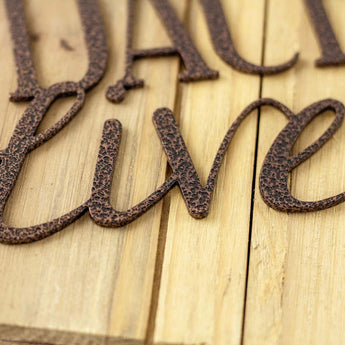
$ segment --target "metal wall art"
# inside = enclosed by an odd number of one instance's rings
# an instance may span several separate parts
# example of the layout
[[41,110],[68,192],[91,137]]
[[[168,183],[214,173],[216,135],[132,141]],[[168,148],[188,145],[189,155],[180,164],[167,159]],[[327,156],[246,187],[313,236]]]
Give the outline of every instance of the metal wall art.
[[[345,200],[345,193],[319,201],[307,202],[298,200],[291,195],[287,183],[288,175],[295,167],[309,158],[327,142],[343,121],[345,112],[343,104],[338,101],[330,99],[317,102],[295,114],[280,102],[269,98],[256,100],[246,107],[230,127],[221,143],[213,163],[206,185],[202,186],[187,148],[171,110],[164,108],[156,110],[153,115],[153,122],[172,171],[171,176],[155,191],[144,200],[126,211],[115,211],[110,202],[111,184],[121,137],[121,124],[117,119],[105,121],[90,199],[65,215],[45,223],[28,227],[18,228],[9,226],[3,219],[3,212],[26,156],[58,133],[76,116],[83,105],[86,93],[100,81],[105,70],[107,58],[106,38],[96,0],[77,0],[89,59],[88,71],[79,82],[66,81],[44,88],[38,83],[31,54],[22,0],[6,0],[18,78],[18,89],[9,97],[13,101],[31,101],[18,122],[6,149],[0,151],[0,242],[9,244],[24,243],[40,240],[61,230],[86,213],[100,226],[121,227],[135,220],[160,200],[175,186],[179,187],[191,217],[200,218],[207,216],[219,169],[228,147],[243,119],[260,107],[269,106],[279,109],[288,119],[288,123],[277,136],[265,158],[260,175],[260,191],[266,203],[277,210],[288,212],[303,212],[320,210],[334,206]],[[134,0],[128,0],[128,20],[125,76],[106,91],[107,98],[114,102],[121,102],[129,89],[143,86],[143,80],[136,79],[131,72],[134,59],[176,54],[180,56],[186,68],[179,76],[180,81],[191,81],[216,78],[218,73],[207,66],[167,0],[150,0],[168,31],[175,46],[140,50],[132,48],[132,33],[134,22]],[[214,46],[220,57],[233,67],[243,72],[263,74],[279,73],[293,66],[297,60],[297,55],[283,65],[266,67],[253,65],[239,56],[234,47],[219,0],[201,0]],[[321,2],[317,0],[306,0],[322,49],[322,57],[316,63],[321,66],[339,64],[345,61]],[[336,114],[334,121],[316,141],[298,154],[291,155],[291,149],[306,126],[315,118],[329,109]],[[67,113],[54,125],[40,134],[36,132],[47,111],[57,98],[75,96],[75,101]]]

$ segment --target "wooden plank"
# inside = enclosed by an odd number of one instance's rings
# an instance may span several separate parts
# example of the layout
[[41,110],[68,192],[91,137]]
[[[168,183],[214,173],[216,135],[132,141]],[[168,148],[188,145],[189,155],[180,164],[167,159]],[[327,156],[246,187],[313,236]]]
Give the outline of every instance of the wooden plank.
[[[248,235],[251,204],[251,194],[256,134],[257,113],[253,113],[244,123],[235,137],[219,175],[209,216],[202,220],[194,220],[188,213],[180,192],[176,189],[172,192],[167,229],[167,235],[154,339],[158,342],[171,342],[187,344],[240,344],[241,337],[246,271]],[[238,73],[219,59],[214,52],[209,37],[205,19],[198,1],[191,1],[190,31],[197,46],[210,66],[220,71],[220,80],[183,85],[181,89],[181,111],[175,115],[201,180],[205,184],[216,152],[228,128],[241,111],[252,101],[258,98],[260,77]],[[264,11],[264,1],[231,1],[222,2],[238,50],[250,61],[260,64]]]
[[[105,229],[97,226],[86,216],[60,233],[40,242],[19,246],[0,245],[0,324],[21,326],[25,329],[44,329],[49,340],[49,329],[138,339],[142,342],[145,337],[150,308],[151,296],[161,212],[160,204],[131,225],[121,229]],[[107,72],[100,85],[88,94],[85,106],[76,119],[54,138],[29,155],[7,207],[5,217],[9,223],[17,226],[35,224],[56,217],[83,203],[90,195],[94,170],[104,121],[109,118],[117,118],[123,123],[123,136],[114,179],[112,202],[118,209],[125,209],[148,196],[165,178],[166,160],[151,120],[154,109],[163,106],[174,107],[176,84],[179,63],[177,57],[138,62],[135,69],[137,75],[145,79],[147,86],[142,90],[130,92],[122,105],[113,105],[105,99],[105,89],[123,75],[127,5],[125,1],[101,0],[100,5],[105,24],[110,54]],[[24,2],[31,34],[34,57],[40,81],[45,86],[61,80],[78,80],[85,71],[87,64],[83,35],[75,1],[62,0],[37,0]],[[1,77],[0,110],[1,135],[0,146],[5,148],[14,127],[26,105],[9,103],[8,94],[16,88],[15,71],[4,1],[0,5],[0,34],[3,48],[0,52]],[[148,1],[138,1],[138,17],[134,43],[148,47],[170,44],[167,35]],[[73,101],[63,100],[55,104],[42,125],[42,130],[58,119]],[[181,17],[184,12],[185,2],[174,0],[172,3]],[[38,339],[32,337],[31,341],[44,341],[45,334]]]
[[[345,235],[344,230],[345,208],[343,204],[328,210],[309,214],[297,214],[289,215],[272,210],[265,205],[257,191],[254,206],[253,229],[250,250],[250,262],[244,333],[244,344],[252,345],[325,344],[340,344],[344,342],[345,330],[345,320],[344,316],[345,300],[344,296],[345,282],[343,268]],[[302,55],[297,67],[286,73],[273,77],[265,77],[263,83],[263,95],[275,98],[290,107],[296,113],[313,102],[330,97],[345,102],[344,89],[345,67],[319,69],[314,67],[314,62],[321,54],[302,0],[285,1],[269,1],[265,56],[265,63],[274,63],[292,54],[296,50],[300,50]],[[291,179],[293,195],[302,200],[318,200],[341,192],[345,189],[344,170],[345,127],[343,125],[332,139],[318,152],[293,172]],[[286,121],[279,112],[267,108],[262,111],[260,123],[258,166],[260,167],[266,153],[276,135],[283,127]],[[341,45],[345,47],[343,14],[345,10],[345,2],[324,0],[324,4]],[[300,151],[314,140],[326,129],[333,117],[331,113],[326,113],[308,127],[296,144],[295,151]]]

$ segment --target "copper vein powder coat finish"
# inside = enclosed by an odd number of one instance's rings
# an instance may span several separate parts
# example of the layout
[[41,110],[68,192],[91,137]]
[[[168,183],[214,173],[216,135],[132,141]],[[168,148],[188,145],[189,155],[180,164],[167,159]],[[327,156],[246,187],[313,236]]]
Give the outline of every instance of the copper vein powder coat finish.
[[316,65],[320,67],[345,64],[345,55],[342,51],[336,38],[335,34],[327,16],[327,15],[321,0],[305,0],[305,3],[308,10],[321,47],[322,53],[322,57],[316,60]]
[[127,91],[133,88],[140,88],[144,86],[144,80],[134,78],[132,71],[132,66],[135,59],[164,56],[179,55],[184,63],[186,70],[178,75],[179,80],[185,82],[193,81],[214,79],[218,78],[218,72],[209,68],[200,55],[182,24],[179,20],[174,10],[167,0],[150,0],[161,20],[174,44],[174,47],[167,47],[148,49],[133,49],[132,45],[134,20],[134,8],[136,0],[128,0],[127,42],[126,50],[125,73],[124,77],[118,81],[114,86],[110,86],[107,91],[106,96],[109,100],[115,103],[120,103],[124,98]]
[[241,57],[236,50],[228,27],[226,22],[225,15],[219,0],[200,0],[208,25],[209,30],[212,40],[212,42],[217,53],[223,60],[234,68],[244,73],[267,75],[276,74],[287,70],[296,64],[299,54],[297,53],[288,61],[283,64],[275,66],[259,66],[248,62]]
[[[6,4],[14,50],[18,80],[18,89],[11,96],[11,100],[15,101],[32,100],[23,114],[16,127],[6,149],[1,151],[0,156],[1,160],[0,169],[0,243],[21,243],[35,241],[48,236],[62,229],[77,219],[87,211],[87,206],[84,204],[65,215],[46,223],[29,227],[21,228],[12,227],[6,224],[3,219],[3,210],[20,171],[25,158],[27,154],[54,136],[77,115],[84,102],[85,92],[95,86],[103,75],[106,64],[107,53],[105,37],[97,4],[95,0],[78,0],[79,9],[85,36],[89,60],[88,70],[83,78],[78,82],[64,82],[55,84],[46,89],[39,86],[31,55],[29,41],[24,19],[23,4],[21,0],[6,0]],[[76,96],[75,102],[67,113],[54,125],[41,133],[36,135],[37,128],[51,105],[57,97]]]
[[[13,101],[31,100],[15,129],[6,149],[0,152],[0,243],[25,243],[42,239],[59,231],[87,212],[96,223],[103,226],[116,227],[124,226],[139,217],[162,198],[175,186],[179,186],[189,212],[194,218],[202,218],[207,215],[220,166],[233,137],[242,121],[256,108],[267,105],[277,108],[289,118],[289,122],[277,137],[266,156],[260,175],[260,191],[266,203],[277,210],[292,212],[302,212],[320,210],[333,206],[345,200],[345,193],[315,202],[308,202],[295,199],[290,193],[287,186],[288,173],[318,150],[334,133],[344,119],[344,105],[336,100],[324,100],[311,105],[296,115],[281,103],[272,99],[260,99],[248,105],[230,127],[221,144],[215,158],[205,187],[202,186],[187,148],[171,110],[164,108],[158,109],[153,116],[153,120],[173,173],[160,187],[144,200],[126,211],[117,211],[110,204],[111,183],[121,138],[121,123],[116,120],[109,120],[105,122],[95,173],[91,196],[89,200],[74,210],[54,220],[35,226],[20,228],[8,226],[3,219],[3,211],[21,168],[27,154],[54,136],[77,115],[83,104],[86,92],[98,83],[104,72],[107,54],[105,37],[98,9],[95,0],[78,0],[80,14],[82,19],[89,59],[89,67],[84,77],[78,82],[64,82],[55,84],[46,89],[39,86],[31,56],[21,0],[6,0],[11,29],[18,76],[18,89],[10,96]],[[333,110],[336,114],[335,120],[320,138],[300,153],[292,156],[290,154],[293,144],[310,121],[327,110]],[[37,129],[48,109],[57,97],[76,96],[75,102],[67,113],[54,125],[36,136]],[[157,7],[160,13],[164,12],[175,26],[172,12],[165,12],[166,1],[151,0]],[[200,72],[198,69],[186,71],[184,75],[193,79]],[[157,51],[142,51],[134,53],[139,55],[154,54],[161,52],[159,47]],[[168,54],[173,53],[175,48],[164,48],[164,52]]]
[[[178,185],[183,196],[189,212],[194,218],[205,218],[208,213],[218,173],[224,157],[233,137],[243,120],[257,108],[263,106],[272,106],[278,109],[290,120],[275,140],[266,157],[260,175],[260,190],[264,200],[268,205],[280,211],[297,212],[303,212],[321,210],[335,205],[345,200],[345,192],[333,198],[312,202],[300,201],[291,196],[287,186],[288,173],[320,149],[331,137],[343,121],[345,108],[342,103],[330,99],[321,101],[313,104],[296,115],[284,105],[274,99],[259,99],[246,107],[229,128],[218,150],[209,174],[205,188],[202,186],[187,148],[171,110],[167,108],[158,109],[153,116],[153,121],[172,170],[172,174],[159,188],[143,201],[126,211],[117,211],[111,205],[110,200],[111,182],[121,139],[121,124],[116,120],[110,120],[105,123],[101,146],[99,152],[91,198],[89,202],[89,211],[92,218],[97,224],[112,227],[117,227],[125,225],[139,217],[162,198],[169,190]],[[314,118],[328,110],[334,110],[337,116],[331,125],[320,138],[302,152],[290,157],[292,146],[307,125]]]
[[[261,195],[266,203],[273,208],[280,211],[293,212],[307,212],[321,210],[337,205],[345,200],[345,192],[332,197],[317,201],[301,201],[293,197],[290,192],[287,185],[288,175],[292,170],[311,156],[327,142],[339,127],[344,119],[345,110],[344,106],[341,102],[331,99],[327,99],[313,104],[307,107],[298,114],[290,116],[290,120],[283,130],[279,133],[266,156],[261,170],[259,183]],[[301,152],[292,156],[290,155],[293,145],[305,127],[317,116],[328,110],[334,111],[336,115],[334,120],[327,130],[313,143],[306,148]]]

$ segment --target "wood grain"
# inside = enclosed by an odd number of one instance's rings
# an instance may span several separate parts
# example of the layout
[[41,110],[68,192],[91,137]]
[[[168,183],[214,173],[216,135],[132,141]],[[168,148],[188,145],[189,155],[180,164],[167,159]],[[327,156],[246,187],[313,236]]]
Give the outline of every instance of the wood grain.
[[[345,281],[343,268],[345,235],[344,230],[344,204],[318,213],[285,215],[268,208],[263,202],[260,196],[257,192],[254,201],[253,229],[251,243],[248,288],[246,306],[244,334],[244,345],[264,345],[343,344],[345,335],[344,296]],[[273,97],[290,107],[294,112],[298,112],[313,102],[330,97],[344,102],[344,67],[319,69],[315,68],[314,61],[321,55],[303,2],[293,0],[287,2],[269,1],[265,55],[265,63],[274,63],[297,50],[301,51],[301,58],[296,68],[284,74],[263,79],[263,96]],[[332,139],[317,153],[293,172],[291,178],[291,190],[293,195],[303,200],[318,200],[341,192],[345,189],[344,168],[345,129],[343,125]],[[278,111],[263,108],[261,115],[259,140],[258,167],[262,163],[264,156],[276,135],[283,127],[286,121]],[[299,152],[322,134],[334,117],[329,111],[310,124],[296,144],[294,150]],[[323,1],[342,48],[345,44],[343,14],[345,4],[341,1]]]
[[[16,325],[37,328],[126,337],[144,341],[149,314],[158,235],[160,224],[161,204],[129,226],[119,229],[104,229],[97,226],[86,216],[60,233],[43,241],[24,246],[0,246],[0,324]],[[84,202],[90,195],[94,170],[104,121],[109,118],[118,118],[124,127],[121,149],[116,168],[111,200],[118,209],[125,209],[143,199],[165,179],[166,160],[151,120],[153,111],[158,107],[167,106],[173,108],[175,99],[175,88],[179,64],[176,57],[136,63],[135,73],[146,80],[147,86],[142,90],[131,92],[122,104],[115,106],[105,99],[106,87],[122,76],[123,69],[127,5],[125,1],[99,1],[105,24],[110,53],[107,73],[101,84],[88,94],[85,106],[74,121],[57,136],[31,154],[25,164],[6,210],[6,219],[12,225],[30,225],[56,217]],[[28,24],[31,34],[34,58],[40,81],[45,86],[61,80],[78,80],[85,72],[87,59],[76,2],[65,0],[37,0],[24,2]],[[25,105],[8,103],[8,95],[16,86],[15,71],[4,5],[2,0],[0,16],[1,29],[0,33],[3,44],[0,55],[2,70],[1,87],[1,147],[5,146]],[[170,42],[148,1],[138,3],[138,17],[135,43],[146,47],[165,45]],[[41,125],[43,129],[63,114],[71,99],[56,104]],[[173,1],[179,15],[183,15],[185,4],[179,1]],[[73,49],[66,49],[63,39]]]
[[[219,174],[209,216],[202,220],[194,220],[188,213],[181,195],[176,189],[171,196],[163,270],[156,324],[155,341],[198,344],[239,344],[241,340],[242,323],[246,274],[247,251],[251,202],[251,195],[256,137],[256,125],[257,113],[253,113],[241,126],[232,143]],[[237,72],[220,60],[213,51],[203,13],[198,1],[192,1],[190,12],[190,31],[197,46],[210,66],[220,71],[220,79],[215,81],[183,85],[181,91],[181,110],[177,115],[182,133],[201,180],[205,184],[216,152],[228,128],[246,105],[259,97],[260,77],[247,75]],[[262,51],[264,1],[222,1],[238,50],[250,61],[260,63]]]
[[[275,137],[287,121],[277,110],[263,108],[243,122],[233,140],[219,174],[209,216],[201,221],[191,218],[177,187],[151,210],[130,225],[119,229],[105,229],[96,225],[86,216],[56,235],[36,243],[17,246],[0,245],[0,345],[85,345],[177,345],[325,345],[343,344],[345,337],[345,279],[343,264],[345,257],[345,205],[316,213],[287,215],[273,210],[265,205],[258,191],[258,176],[263,159]],[[210,67],[220,71],[220,80],[182,84],[177,81],[177,74],[183,67],[177,57],[143,60],[135,63],[134,74],[145,79],[145,88],[128,92],[123,103],[115,105],[105,99],[105,90],[122,76],[124,66],[127,1],[98,0],[107,36],[109,59],[104,79],[87,97],[83,110],[62,132],[28,156],[5,211],[5,220],[16,226],[32,225],[59,216],[84,202],[90,195],[94,170],[104,121],[114,117],[123,124],[123,136],[113,181],[111,200],[115,208],[123,210],[142,200],[159,186],[169,174],[166,158],[152,123],[152,114],[157,107],[169,107],[173,110],[200,178],[205,183],[217,149],[227,130],[245,106],[261,96],[275,98],[297,112],[316,101],[329,97],[345,102],[344,87],[345,67],[317,69],[313,63],[321,54],[302,0],[221,0],[236,47],[242,56],[253,63],[269,65],[283,63],[296,51],[302,52],[297,66],[285,73],[263,78],[236,72],[214,53],[199,0],[169,0],[186,26],[202,56]],[[80,79],[87,68],[87,56],[76,2],[68,0],[29,0],[25,5],[33,55],[40,83],[45,87],[59,81]],[[290,180],[292,193],[300,199],[315,200],[342,192],[345,187],[345,125],[332,139],[318,152],[293,172]],[[4,1],[0,1],[0,87],[0,148],[5,147],[15,126],[27,104],[9,102],[8,94],[16,89],[16,75]],[[135,48],[152,48],[172,44],[148,0],[137,0],[136,5]],[[340,43],[345,51],[345,3],[341,0],[323,0],[324,4]],[[333,119],[332,113],[326,113],[308,126],[294,147],[295,152],[300,151],[320,135]],[[64,99],[56,102],[40,126],[40,131],[57,121],[74,100]]]

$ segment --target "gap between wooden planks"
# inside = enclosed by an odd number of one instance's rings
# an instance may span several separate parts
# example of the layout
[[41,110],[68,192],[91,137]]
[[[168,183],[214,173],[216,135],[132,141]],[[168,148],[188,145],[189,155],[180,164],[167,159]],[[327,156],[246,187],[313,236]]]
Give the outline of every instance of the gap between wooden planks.
[[[128,227],[111,231],[97,226],[85,217],[64,231],[44,241],[27,246],[1,246],[0,323],[48,330],[58,330],[143,340],[145,336],[150,306],[161,210],[161,203]],[[106,87],[122,76],[125,49],[126,1],[100,1],[105,24],[110,52],[107,73],[101,84],[88,95],[85,106],[73,123],[60,135],[30,155],[19,179],[7,209],[6,216],[10,223],[17,225],[27,225],[55,217],[84,202],[90,195],[93,174],[104,121],[109,118],[118,118],[124,125],[123,138],[114,178],[114,191],[111,196],[113,204],[120,208],[127,208],[143,199],[165,180],[166,160],[151,120],[152,112],[163,105],[174,108],[176,79],[179,66],[178,59],[162,59],[153,64],[150,60],[138,63],[135,72],[147,81],[146,89],[130,93],[123,104],[115,106],[105,99]],[[61,80],[78,79],[84,73],[87,61],[80,22],[75,1],[40,1],[25,1],[28,24],[32,35],[34,56],[40,80],[45,86]],[[8,92],[16,87],[15,72],[4,6],[1,1],[1,33],[5,48],[1,52],[1,62],[7,66],[3,70],[2,127],[1,143],[4,147],[14,126],[25,106],[8,103]],[[135,43],[148,47],[154,42],[158,45],[166,45],[167,37],[149,3],[145,1],[138,1],[138,25],[136,29]],[[62,102],[50,111],[41,128],[54,122],[68,106],[68,102]],[[179,17],[183,16],[185,2],[174,1]],[[61,45],[61,39],[67,40],[73,50],[66,50]]]
[[[345,234],[344,229],[345,209],[343,204],[331,209],[316,213],[287,215],[268,208],[256,192],[254,203],[253,224],[250,251],[249,272],[244,329],[244,344],[256,345],[267,344],[289,345],[294,344],[343,344],[345,337],[344,297],[345,279],[343,264],[345,257]],[[284,74],[274,77],[264,78],[262,96],[277,98],[296,113],[313,102],[330,97],[345,102],[344,84],[345,67],[319,69],[314,66],[315,59],[321,55],[302,1],[296,0],[285,2],[269,0],[265,52],[265,64],[275,63],[298,49],[302,54],[297,67]],[[345,129],[343,125],[325,147],[294,171],[291,178],[291,190],[296,197],[303,200],[317,200],[342,192],[345,187],[344,175]],[[262,163],[265,154],[275,136],[286,122],[279,112],[268,109],[262,109],[259,129],[258,166]],[[322,134],[335,116],[328,112],[312,123],[295,145],[295,152],[299,152]],[[342,15],[345,9],[345,2],[325,0],[323,2],[341,45],[345,49],[345,25]]]
[[[91,343],[98,344],[182,343],[187,344],[339,344],[342,338],[344,299],[341,293],[345,284],[341,268],[344,243],[342,232],[342,206],[316,214],[288,216],[269,209],[256,191],[253,211],[248,283],[247,263],[258,114],[254,113],[242,125],[230,148],[220,173],[209,217],[203,220],[194,220],[189,216],[179,191],[175,190],[159,205],[128,227],[113,230],[99,228],[86,217],[55,236],[40,242],[18,247],[0,246],[0,332],[11,336],[0,340],[48,342],[55,344]],[[201,179],[205,182],[216,151],[228,127],[246,105],[260,96],[260,77],[238,73],[222,62],[213,52],[199,1],[171,1],[181,18],[186,18],[186,25],[202,55],[210,66],[219,70],[222,76],[216,81],[180,84],[175,80],[180,66],[176,57],[136,62],[136,75],[146,79],[145,89],[131,91],[122,105],[112,105],[104,98],[105,88],[122,75],[125,41],[126,1],[101,0],[100,4],[105,23],[110,53],[107,72],[101,84],[89,94],[84,109],[63,132],[29,156],[6,212],[7,219],[14,225],[30,225],[59,215],[85,201],[89,195],[103,122],[107,118],[116,117],[123,123],[124,131],[113,187],[112,203],[123,210],[147,196],[166,176],[166,160],[150,119],[156,107],[167,106],[173,109]],[[295,0],[285,3],[275,0],[223,1],[223,5],[238,50],[250,61],[260,63],[263,57],[264,25],[266,12],[265,64],[282,63],[297,49],[303,54],[297,66],[289,72],[262,80],[262,96],[276,98],[297,112],[312,102],[330,96],[344,101],[341,88],[344,68],[319,70],[312,65],[319,53],[302,1]],[[41,81],[45,86],[61,80],[78,79],[86,68],[86,53],[75,3],[67,0],[25,1],[36,66]],[[342,190],[342,136],[340,131],[325,148],[293,173],[292,184],[294,193],[301,198],[319,198]],[[5,145],[25,105],[8,103],[8,94],[16,85],[12,52],[3,3],[0,5],[0,34],[5,48],[0,53],[2,72],[0,101],[1,113],[1,147]],[[148,1],[138,1],[135,43],[139,48],[165,45],[169,41]],[[259,127],[257,175],[267,148],[285,123],[282,114],[262,108]],[[324,1],[337,33],[343,32],[344,26],[341,22],[342,4]],[[324,115],[296,145],[296,150],[303,148],[327,126]],[[61,100],[42,125],[43,130],[60,117],[70,102]],[[73,51],[63,49],[61,39],[67,40]],[[331,166],[336,171],[335,182],[330,180]]]
[[[147,81],[146,89],[130,92],[123,104],[115,106],[104,99],[105,87],[122,75],[125,38],[126,1],[116,4],[101,1],[111,52],[107,74],[100,86],[89,95],[84,109],[65,131],[31,155],[17,185],[12,201],[15,208],[8,207],[8,219],[15,224],[29,224],[60,214],[84,201],[90,191],[93,171],[103,122],[107,117],[117,117],[124,125],[124,135],[114,180],[113,204],[125,208],[142,199],[165,178],[166,161],[151,121],[152,112],[159,106],[168,106],[174,108],[192,155],[204,182],[218,146],[229,125],[247,103],[258,97],[259,78],[234,72],[217,58],[209,44],[201,48],[210,65],[221,68],[224,76],[217,82],[197,83],[192,86],[180,86],[179,96],[175,99],[176,78],[179,64],[177,59],[160,59],[138,63],[136,73]],[[199,319],[203,318],[203,307],[193,297],[193,289],[206,287],[215,281],[213,277],[208,277],[208,271],[222,267],[212,244],[208,254],[194,242],[190,243],[197,251],[193,264],[187,256],[184,266],[176,266],[176,272],[181,269],[184,277],[199,275],[199,280],[189,280],[185,292],[190,291],[191,301],[186,294],[179,309],[171,310],[173,319],[171,327],[179,326],[179,331],[171,335],[162,333],[169,331],[169,322],[162,324],[161,314],[163,309],[158,303],[158,288],[153,289],[154,300],[151,305],[151,294],[160,221],[160,205],[131,225],[121,230],[100,229],[84,217],[80,222],[50,239],[27,246],[13,247],[1,247],[3,259],[2,271],[6,282],[1,287],[3,318],[0,323],[24,326],[37,338],[45,335],[33,333],[35,329],[55,330],[105,335],[143,340],[159,342],[209,342],[213,330],[206,335],[197,332]],[[32,34],[35,60],[41,78],[46,86],[57,80],[78,78],[84,67],[79,62],[85,55],[79,22],[73,20],[77,14],[70,2],[38,2],[27,2],[28,20]],[[245,185],[235,182],[236,192],[244,194],[237,208],[246,212],[241,219],[235,236],[240,236],[242,245],[236,245],[241,260],[236,268],[235,279],[240,288],[231,288],[231,308],[236,307],[234,330],[238,339],[241,329],[246,265],[247,245],[256,121],[254,114],[243,129],[251,141],[238,168],[247,171]],[[199,232],[205,241],[223,246],[223,261],[230,252],[220,238],[221,218],[230,226],[233,218],[222,212],[208,222],[199,222],[189,218],[177,192],[171,197],[178,200],[185,225],[172,226],[171,207],[167,220],[168,234],[183,229],[193,242],[200,234],[192,234],[202,223],[204,228]],[[166,45],[167,38],[148,2],[138,2],[140,13],[135,42],[145,46]],[[193,330],[187,339],[178,339],[185,335],[184,313],[191,314],[196,307]],[[234,4],[225,10],[246,20],[244,11],[248,6]],[[203,36],[207,37],[203,16],[197,4],[193,2],[191,11],[196,11]],[[193,122],[189,122],[190,98],[201,101],[198,112],[194,111]],[[260,40],[256,43],[256,33],[251,40],[254,45],[248,58],[260,57]],[[212,254],[211,266],[198,273],[198,258],[205,260]],[[235,183],[225,177],[225,171],[233,164],[228,161],[219,178],[224,184]],[[174,1],[174,5],[182,19],[186,2]],[[229,272],[220,272],[220,282],[225,288],[230,279]],[[67,52],[60,47],[61,39],[66,39],[75,50]],[[184,251],[176,250],[173,256],[186,256],[193,248],[184,247]],[[7,29],[3,28],[8,44],[6,61],[12,59]],[[7,72],[15,88],[14,67]],[[179,292],[182,287],[173,283],[168,290]],[[230,204],[232,196],[226,193],[224,209]],[[208,141],[204,140],[206,127],[211,129]],[[150,305],[159,309],[149,316]],[[53,22],[49,15],[50,10],[57,14]],[[209,313],[203,323],[213,322]],[[228,231],[224,225],[222,237],[227,237]],[[185,130],[191,125],[200,131]],[[201,294],[208,297],[209,291],[205,288]],[[214,203],[221,204],[216,192]],[[199,112],[201,121],[195,124]],[[213,206],[213,214],[220,208]],[[230,271],[230,266],[224,266],[225,271]],[[59,52],[53,56],[49,50]],[[60,25],[63,17],[66,25]],[[77,34],[74,40],[71,31]],[[218,294],[223,295],[221,286]],[[13,110],[18,106],[10,104]],[[203,159],[209,166],[204,167]],[[255,23],[251,28],[255,33]],[[247,142],[243,136],[243,145]]]

